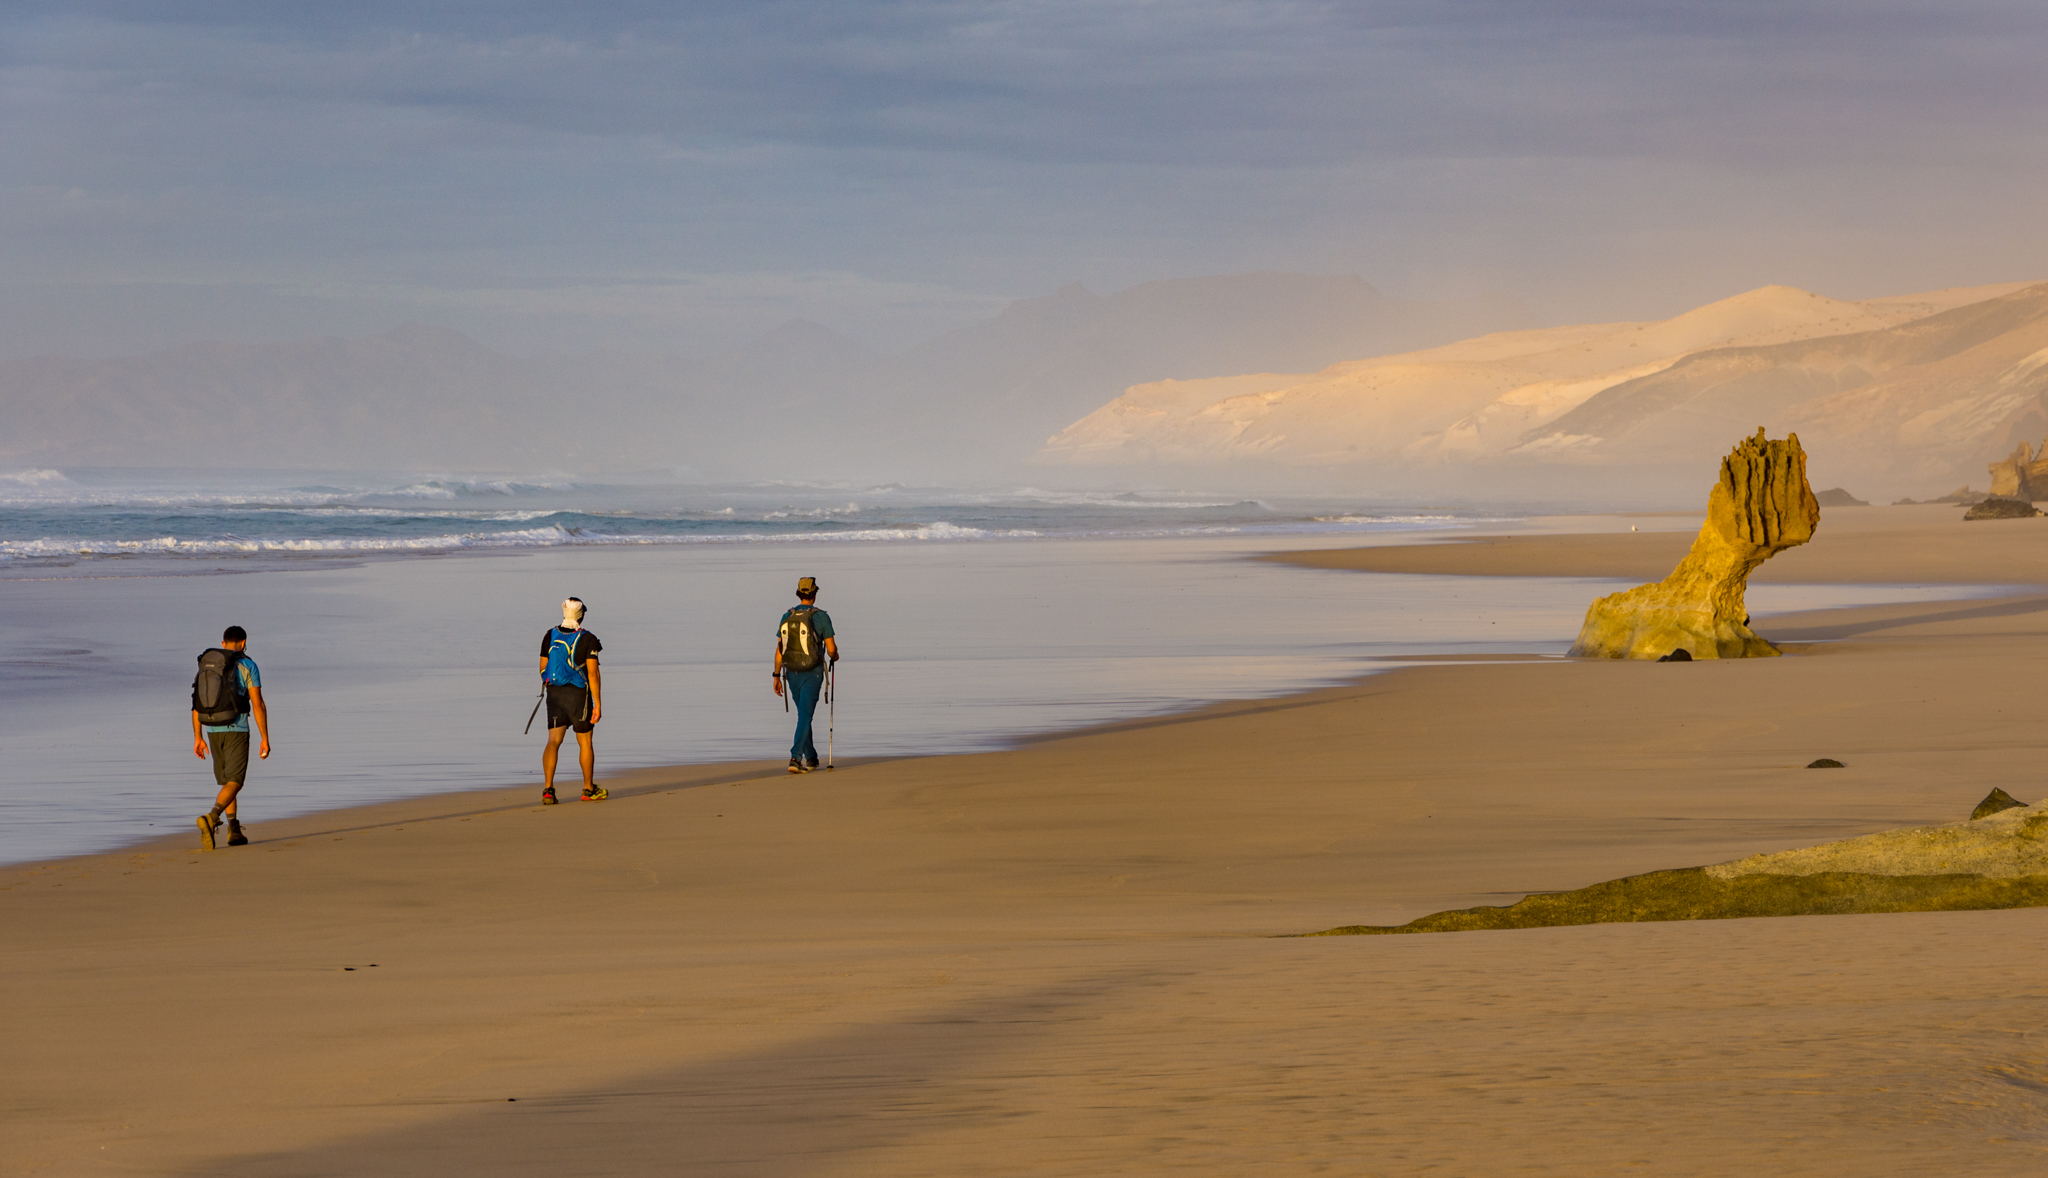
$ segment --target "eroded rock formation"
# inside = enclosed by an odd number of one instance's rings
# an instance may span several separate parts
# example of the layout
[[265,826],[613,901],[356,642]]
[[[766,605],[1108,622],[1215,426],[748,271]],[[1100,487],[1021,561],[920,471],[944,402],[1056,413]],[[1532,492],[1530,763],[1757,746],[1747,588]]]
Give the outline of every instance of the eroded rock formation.
[[2011,455],[2002,461],[1990,464],[1988,468],[1991,478],[1990,496],[2027,501],[2044,498],[2043,490],[2048,490],[2048,441],[2044,441],[2041,450],[2037,451],[2023,440]]
[[1820,507],[1806,477],[1806,459],[1795,433],[1780,441],[1767,440],[1761,427],[1754,437],[1743,440],[1723,459],[1719,481],[1710,493],[1707,518],[1689,553],[1665,580],[1597,599],[1590,607],[1572,656],[1657,660],[1683,648],[1695,659],[1776,656],[1778,649],[1749,629],[1744,597],[1748,575],[1776,552],[1808,542],[1819,522]]

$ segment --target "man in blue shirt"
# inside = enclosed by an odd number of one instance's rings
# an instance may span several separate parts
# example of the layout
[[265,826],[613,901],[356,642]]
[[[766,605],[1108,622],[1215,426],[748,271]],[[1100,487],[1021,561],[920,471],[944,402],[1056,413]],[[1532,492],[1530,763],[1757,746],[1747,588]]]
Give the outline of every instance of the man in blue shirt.
[[795,704],[798,719],[788,769],[791,774],[817,769],[819,760],[812,736],[812,721],[826,677],[828,663],[835,664],[840,658],[830,616],[815,607],[818,585],[814,577],[801,577],[797,586],[798,605],[781,616],[772,674],[775,694],[782,696],[786,686]]
[[194,754],[204,760],[211,752],[219,791],[212,810],[196,819],[204,846],[210,850],[216,847],[215,836],[225,813],[230,846],[246,845],[248,840],[238,820],[237,797],[246,780],[249,758],[250,719],[253,714],[260,737],[259,759],[267,759],[270,752],[266,709],[258,665],[246,655],[247,634],[243,627],[234,624],[223,632],[222,649],[236,656],[235,673],[251,710],[239,713],[231,724],[202,725],[198,710],[193,710]]

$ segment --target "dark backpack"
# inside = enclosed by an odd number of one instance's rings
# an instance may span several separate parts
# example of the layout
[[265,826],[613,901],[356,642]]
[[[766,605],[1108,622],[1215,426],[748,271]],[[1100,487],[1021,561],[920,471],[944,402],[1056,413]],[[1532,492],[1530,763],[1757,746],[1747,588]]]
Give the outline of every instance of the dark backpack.
[[814,607],[805,606],[793,609],[780,626],[781,664],[785,672],[808,672],[820,666],[824,658],[823,645],[811,616],[816,612]]
[[238,669],[241,655],[214,647],[198,656],[198,670],[192,686],[192,710],[196,712],[202,724],[217,726],[234,723],[240,715],[249,711],[249,699],[244,691]]

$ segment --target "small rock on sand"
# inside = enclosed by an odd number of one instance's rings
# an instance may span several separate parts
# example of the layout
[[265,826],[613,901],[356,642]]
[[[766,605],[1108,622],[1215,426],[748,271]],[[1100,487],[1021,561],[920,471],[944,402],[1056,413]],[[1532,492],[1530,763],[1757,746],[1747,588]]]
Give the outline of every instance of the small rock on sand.
[[2002,811],[2014,808],[2024,808],[2027,804],[2015,799],[2000,788],[1995,788],[1975,807],[1970,816],[1971,821],[1979,820]]

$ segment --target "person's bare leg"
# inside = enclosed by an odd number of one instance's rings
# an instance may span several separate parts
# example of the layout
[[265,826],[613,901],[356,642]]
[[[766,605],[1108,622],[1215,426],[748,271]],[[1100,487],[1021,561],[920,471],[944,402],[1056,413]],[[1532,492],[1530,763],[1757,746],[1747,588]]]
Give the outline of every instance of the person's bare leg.
[[591,791],[594,785],[594,749],[593,742],[594,732],[578,733],[580,766],[582,771],[585,792]]
[[550,728],[542,756],[545,788],[552,789],[558,759],[559,747],[568,728]]
[[242,786],[242,782],[229,782],[221,788],[216,798],[216,807],[222,808],[225,818],[234,819],[237,813],[236,804],[236,798]]

